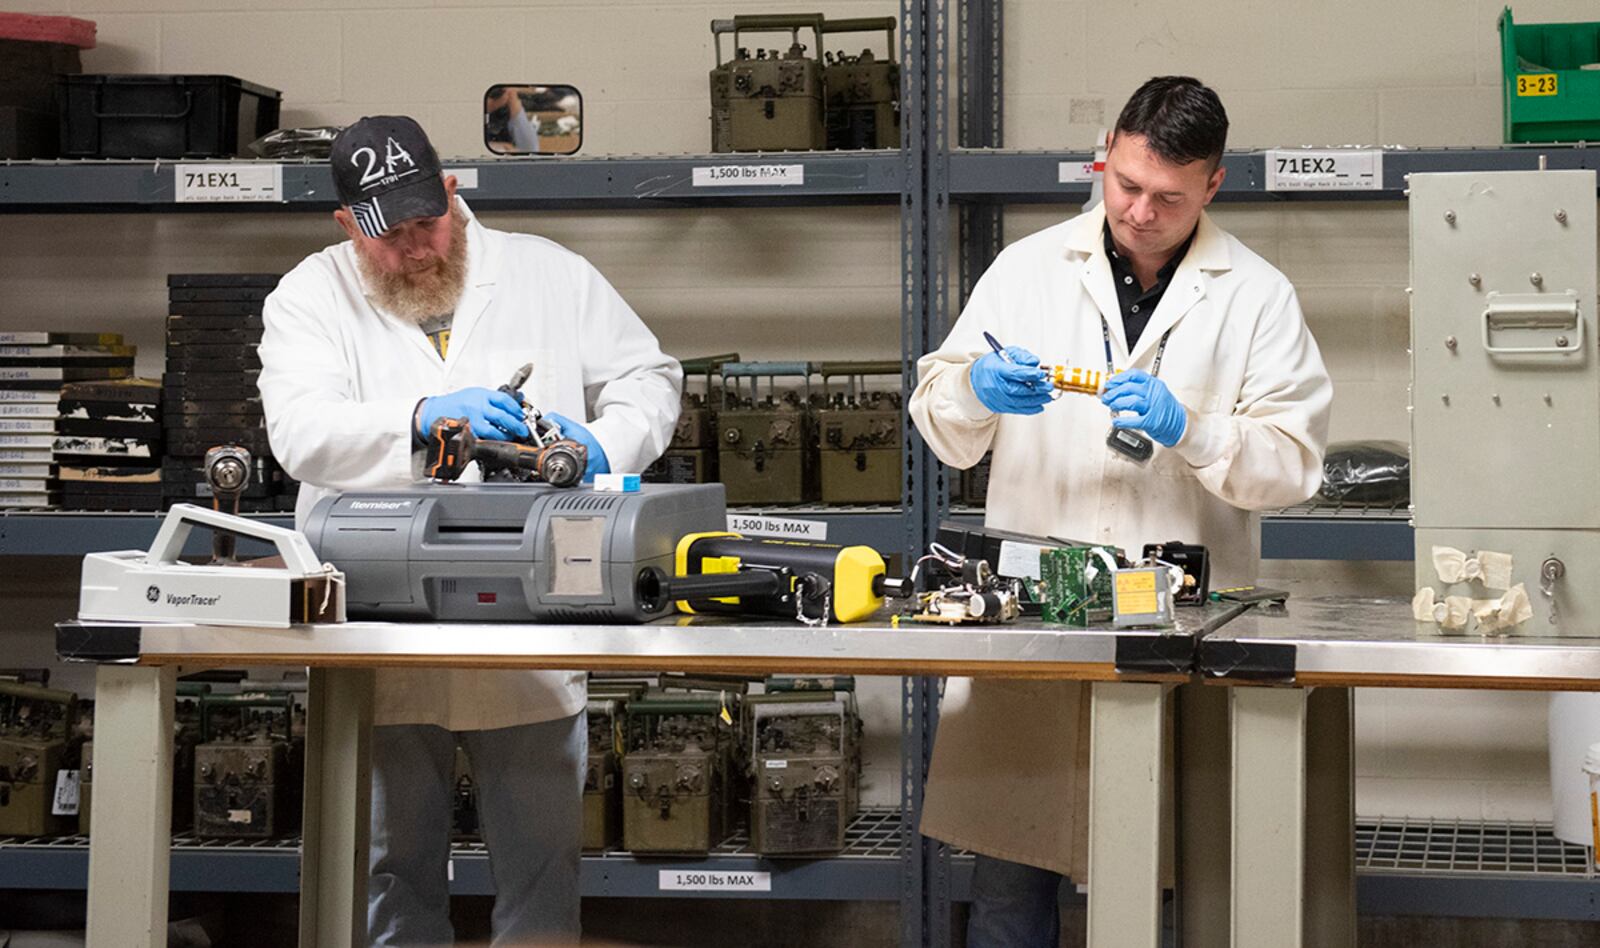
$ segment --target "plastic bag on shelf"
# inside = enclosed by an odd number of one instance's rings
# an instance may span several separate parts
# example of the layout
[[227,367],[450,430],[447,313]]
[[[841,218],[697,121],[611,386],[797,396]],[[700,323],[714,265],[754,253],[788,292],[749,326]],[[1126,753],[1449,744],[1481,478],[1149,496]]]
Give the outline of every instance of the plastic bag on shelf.
[[310,127],[277,129],[251,142],[246,148],[249,153],[259,158],[276,160],[287,159],[307,159],[322,160],[330,157],[333,140],[343,128],[336,126]]
[[1366,441],[1338,442],[1329,446],[1324,462],[1324,479],[1318,495],[1321,500],[1337,503],[1404,506],[1410,502],[1410,462],[1408,445],[1402,442],[1374,440]]

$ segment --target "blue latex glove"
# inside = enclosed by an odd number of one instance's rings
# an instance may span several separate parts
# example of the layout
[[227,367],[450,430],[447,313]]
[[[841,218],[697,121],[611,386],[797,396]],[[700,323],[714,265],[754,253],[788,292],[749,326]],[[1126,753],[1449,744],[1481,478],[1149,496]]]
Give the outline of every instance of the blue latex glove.
[[1112,377],[1107,383],[1100,400],[1114,412],[1131,412],[1131,415],[1114,415],[1112,423],[1114,427],[1142,430],[1158,443],[1170,448],[1180,440],[1185,432],[1187,421],[1185,408],[1161,380],[1140,369],[1128,369]]
[[584,445],[587,449],[587,463],[583,480],[592,481],[597,474],[610,473],[609,460],[600,444],[586,427],[558,413],[550,412],[544,416],[560,427],[564,437]]
[[481,387],[475,387],[424,399],[417,414],[419,421],[419,436],[426,440],[435,423],[442,418],[467,418],[474,434],[481,439],[502,441],[527,437],[529,432],[522,416],[522,408],[515,398],[503,392]]
[[1030,415],[1039,414],[1052,398],[1052,387],[1046,380],[1046,373],[1038,368],[1039,358],[1025,349],[1015,346],[1006,346],[1004,351],[1011,361],[994,352],[985,354],[974,362],[969,371],[969,381],[980,402],[992,412]]

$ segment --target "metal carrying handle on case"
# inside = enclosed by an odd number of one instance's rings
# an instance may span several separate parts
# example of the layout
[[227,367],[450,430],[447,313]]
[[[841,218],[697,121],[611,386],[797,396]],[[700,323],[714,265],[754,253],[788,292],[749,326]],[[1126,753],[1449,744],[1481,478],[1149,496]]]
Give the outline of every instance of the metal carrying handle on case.
[[305,536],[297,531],[228,514],[191,504],[181,503],[171,507],[147,554],[147,563],[167,565],[177,562],[193,526],[198,525],[264,541],[273,545],[284,561],[286,569],[295,576],[304,577],[319,575],[325,572]]
[[713,35],[717,64],[721,65],[720,36],[727,33],[733,33],[735,37],[735,52],[738,47],[738,33],[743,32],[796,32],[800,29],[811,28],[816,41],[815,58],[821,61],[823,53],[824,18],[822,14],[760,14],[756,15],[741,15],[728,19],[712,19],[710,26]]
[[[264,708],[284,711],[284,722],[283,735],[286,740],[292,739],[294,708],[292,695],[286,693],[281,696],[256,693],[233,695],[200,695],[200,732],[202,741],[211,740],[210,725],[212,709],[220,707],[245,709],[250,708]],[[269,726],[268,733],[273,733]]]
[[[1571,355],[1584,353],[1584,322],[1580,316],[1578,300],[1570,294],[1564,297],[1535,301],[1490,300],[1483,313],[1482,340],[1485,351],[1493,355],[1531,355],[1540,354]],[[1496,346],[1491,343],[1491,331],[1495,329],[1538,329],[1571,330],[1576,338],[1567,346],[1532,346],[1528,347]]]
[[[733,362],[722,365],[721,373],[725,382],[730,379],[751,378],[751,397],[757,397],[758,378],[765,377],[769,378],[769,395],[775,396],[775,378],[780,376],[791,377],[799,377],[805,379],[806,393],[809,398],[810,377],[814,372],[814,365],[809,362]],[[738,390],[736,382],[733,391],[737,397]]]
[[730,363],[737,363],[740,358],[738,353],[725,353],[716,355],[681,360],[680,365],[685,376],[694,375],[705,375],[709,376],[717,372],[723,366]]
[[810,362],[730,362],[722,366],[721,373],[725,378],[738,377],[768,377],[785,376],[808,377],[815,372]]
[[893,60],[895,51],[894,42],[894,32],[898,20],[894,17],[861,17],[825,21],[822,32],[826,34],[834,34],[885,31],[886,37],[886,59]]
[[816,363],[815,373],[824,378],[843,376],[901,376],[904,366],[898,361],[878,360],[876,361],[835,361]]

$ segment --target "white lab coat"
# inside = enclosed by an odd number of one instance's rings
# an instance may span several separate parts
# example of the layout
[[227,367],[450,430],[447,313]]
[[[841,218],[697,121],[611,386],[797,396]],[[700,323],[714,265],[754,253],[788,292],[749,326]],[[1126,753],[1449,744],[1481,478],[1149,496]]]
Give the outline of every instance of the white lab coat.
[[[936,455],[950,466],[967,469],[993,450],[985,522],[992,527],[1115,545],[1137,556],[1144,543],[1177,540],[1206,544],[1211,554],[1213,587],[1254,581],[1259,559],[1258,525],[1251,512],[1302,502],[1320,486],[1332,387],[1289,280],[1203,215],[1193,244],[1130,355],[1103,237],[1103,206],[1009,245],[982,277],[946,342],[919,362],[919,385],[909,404],[914,422]],[[927,792],[922,832],[958,847],[1086,878],[1086,704],[1081,683],[952,679],[947,686]],[[1152,460],[1141,466],[1105,446],[1111,414],[1096,398],[1067,394],[1034,416],[992,414],[977,400],[967,376],[971,361],[989,351],[981,332],[1033,351],[1045,363],[1105,370],[1102,313],[1111,331],[1114,367],[1150,369],[1162,334],[1173,329],[1158,375],[1188,410],[1187,432],[1172,450],[1157,445]]]
[[[308,258],[286,275],[265,302],[259,385],[274,455],[287,473],[302,482],[295,518],[301,528],[318,499],[337,490],[402,488],[419,479],[421,464],[411,436],[412,415],[420,398],[470,387],[498,387],[526,362],[536,367],[523,392],[537,407],[586,422],[616,472],[640,472],[666,448],[679,412],[682,372],[628,305],[587,260],[546,239],[486,229],[468,212],[468,278],[454,317],[446,359],[441,359],[418,326],[376,309],[366,296],[351,242],[338,243]],[[578,713],[586,697],[582,672],[395,669],[377,675],[375,724],[435,724],[453,730],[483,730],[556,719]]]

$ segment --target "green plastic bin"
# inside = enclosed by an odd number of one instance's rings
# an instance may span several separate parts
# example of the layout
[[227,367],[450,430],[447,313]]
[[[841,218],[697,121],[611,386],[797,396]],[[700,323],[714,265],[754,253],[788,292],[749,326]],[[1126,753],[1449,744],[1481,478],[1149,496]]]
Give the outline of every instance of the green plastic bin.
[[1507,143],[1600,141],[1600,22],[1580,23],[1515,24],[1511,9],[1507,6],[1499,19],[1504,83],[1503,96],[1504,136]]

